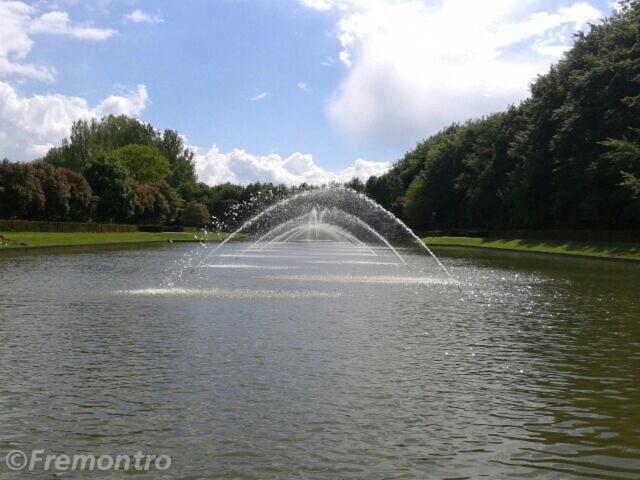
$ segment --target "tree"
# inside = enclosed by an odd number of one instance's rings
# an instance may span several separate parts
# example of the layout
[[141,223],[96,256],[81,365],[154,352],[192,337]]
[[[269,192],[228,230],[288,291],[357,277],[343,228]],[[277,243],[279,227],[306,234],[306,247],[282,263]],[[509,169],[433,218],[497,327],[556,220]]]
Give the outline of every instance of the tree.
[[398,197],[404,195],[404,186],[400,178],[395,171],[391,170],[386,174],[379,177],[373,176],[368,179],[365,186],[365,192],[384,207],[388,209],[392,207]]
[[162,182],[156,186],[163,197],[167,203],[168,209],[166,216],[166,221],[171,222],[175,220],[177,216],[179,211],[184,207],[184,201],[177,192],[166,183]]
[[175,131],[167,129],[163,133],[161,138],[158,142],[159,149],[164,156],[169,160],[171,171],[168,182],[171,186],[179,191],[183,195],[188,194],[197,182],[197,177],[195,171],[194,154],[192,150],[185,147],[183,138]]
[[165,180],[171,174],[169,162],[160,152],[157,148],[149,146],[135,145],[131,144],[117,149],[111,152],[108,157],[112,161],[121,165],[128,171],[130,176],[136,181],[142,183],[158,183]]
[[365,191],[365,186],[363,182],[357,177],[355,177],[345,184],[346,187],[351,189],[357,192],[362,193]]
[[[619,170],[622,178],[621,186],[629,191],[636,199],[640,197],[640,184],[638,179],[640,178],[640,144],[626,138],[620,139],[608,139],[600,143],[609,149],[604,157],[611,161],[615,167],[614,168]],[[640,139],[640,128],[633,132]]]
[[124,115],[116,116],[110,115],[98,120],[80,120],[73,123],[69,138],[64,139],[61,146],[50,150],[45,156],[43,160],[48,163],[69,168],[75,171],[81,172],[88,167],[92,160],[111,151],[130,144],[152,146],[158,142],[158,134],[151,125]]
[[66,181],[69,186],[69,211],[66,220],[81,222],[89,220],[92,216],[93,212],[93,203],[94,201],[93,192],[89,184],[83,175],[65,168],[61,168],[62,173],[66,176]]
[[210,214],[205,204],[194,202],[186,206],[181,214],[180,221],[183,225],[188,226],[202,227],[210,223]]
[[3,179],[4,185],[4,191],[0,193],[0,216],[8,218],[32,219],[37,218],[45,211],[46,205],[46,197],[39,177],[35,165],[31,164],[12,163],[5,159],[0,165],[0,175]]
[[370,178],[366,184],[366,192],[385,207],[400,210],[411,225],[421,228],[434,222],[438,228],[522,228],[531,229],[554,228],[637,228],[640,223],[640,168],[637,161],[640,142],[640,36],[640,0],[626,0],[616,14],[591,27],[589,33],[577,33],[574,45],[559,62],[532,84],[530,98],[504,112],[460,125],[455,124],[428,138],[409,152],[384,175]]
[[183,195],[187,196],[198,181],[195,172],[194,152],[185,146],[183,138],[176,131],[167,129],[163,132],[156,131],[151,125],[123,115],[117,116],[110,115],[98,120],[79,120],[73,124],[69,138],[64,139],[61,146],[50,149],[43,159],[45,163],[66,167],[79,172],[84,171],[93,159],[131,145],[156,149],[169,161],[169,173],[161,177],[172,187],[176,189]]
[[[5,186],[4,188],[5,182],[4,177],[2,172],[2,168],[0,166],[0,196],[5,190]],[[5,162],[9,163],[7,162],[9,161],[5,158],[1,164],[0,162],[0,165]]]
[[102,158],[92,162],[87,169],[85,175],[96,197],[96,219],[105,222],[126,222],[131,220],[135,212],[135,190],[134,183],[127,170],[121,165],[106,158]]
[[640,129],[630,129],[630,136],[619,139],[609,139],[602,142],[607,151],[604,156],[610,163],[612,172],[618,172],[620,181],[617,186],[618,188],[612,190],[610,195],[620,203],[622,209],[620,213],[622,222],[635,225],[640,224]]
[[426,181],[423,175],[419,175],[412,181],[407,190],[403,210],[404,217],[415,227],[420,228],[434,228],[432,220],[434,212],[426,191]]
[[70,212],[71,187],[63,170],[64,169],[45,164],[46,165],[36,166],[36,172],[46,199],[45,209],[41,217],[51,220],[57,221],[66,219]]
[[135,189],[136,194],[135,215],[137,221],[143,223],[151,223],[158,224],[167,220],[171,212],[169,204],[167,200],[157,186],[142,184],[136,184]]
[[94,121],[93,128],[92,143],[98,147],[101,152],[107,152],[130,144],[151,146],[157,143],[158,134],[151,124],[140,121],[134,118],[123,115],[116,116],[110,115],[103,118],[98,122]]

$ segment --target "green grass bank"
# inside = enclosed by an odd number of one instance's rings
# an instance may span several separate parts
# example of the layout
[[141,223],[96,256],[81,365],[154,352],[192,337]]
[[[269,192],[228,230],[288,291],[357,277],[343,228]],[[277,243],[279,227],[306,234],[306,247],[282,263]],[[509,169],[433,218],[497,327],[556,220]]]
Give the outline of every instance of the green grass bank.
[[[145,232],[108,233],[94,232],[80,232],[70,233],[48,232],[0,232],[0,251],[13,250],[46,248],[127,244],[140,244],[166,242],[194,242],[204,238],[202,234],[190,232],[165,233]],[[228,237],[228,233],[208,233],[206,241],[221,241]]]
[[508,239],[461,237],[444,237],[426,237],[422,239],[428,246],[441,246],[462,247],[481,248],[539,253],[567,255],[619,260],[640,261],[640,243],[624,243],[585,241],[542,240],[534,239]]
[[[421,239],[429,246],[441,246],[481,248],[539,253],[568,255],[620,260],[640,261],[640,243],[626,243],[523,239],[507,239],[441,236],[432,236]],[[177,242],[194,242],[203,240],[202,234],[191,232],[77,232],[71,233],[49,232],[0,232],[0,251],[15,251],[37,249],[109,245],[125,245]],[[206,240],[214,242],[225,240],[229,233],[209,233]]]

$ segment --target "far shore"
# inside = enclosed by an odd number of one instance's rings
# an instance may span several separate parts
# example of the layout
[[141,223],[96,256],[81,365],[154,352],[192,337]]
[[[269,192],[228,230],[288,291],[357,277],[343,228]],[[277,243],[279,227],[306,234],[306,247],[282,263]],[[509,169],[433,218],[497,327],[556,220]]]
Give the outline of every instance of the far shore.
[[[84,232],[72,233],[44,232],[0,232],[0,254],[14,255],[36,253],[53,253],[57,251],[79,252],[118,248],[130,248],[147,245],[188,242],[220,242],[228,237],[230,233],[220,232],[204,234],[196,232],[137,232],[115,233]],[[565,255],[580,257],[630,261],[640,261],[640,243],[589,242],[528,239],[508,239],[465,237],[432,237],[422,239],[428,246],[477,248],[534,253]]]
[[546,254],[565,255],[590,258],[631,261],[640,261],[640,243],[589,242],[553,240],[525,239],[509,239],[462,237],[446,237],[426,237],[422,239],[427,246],[480,248]]
[[226,239],[229,234],[218,232],[208,234],[189,232],[137,232],[115,233],[84,232],[72,233],[44,232],[0,232],[0,255],[4,253],[11,254],[53,252],[57,250],[80,250],[84,248],[94,250],[102,248],[129,247],[140,245],[180,242],[218,242]]

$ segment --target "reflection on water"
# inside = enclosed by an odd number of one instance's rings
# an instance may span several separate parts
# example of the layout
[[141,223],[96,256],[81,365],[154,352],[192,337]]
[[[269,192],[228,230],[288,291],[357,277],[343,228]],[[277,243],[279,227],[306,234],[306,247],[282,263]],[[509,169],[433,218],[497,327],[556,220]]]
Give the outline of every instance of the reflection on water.
[[204,265],[197,268],[206,268],[229,269],[248,269],[271,270],[284,270],[293,269],[299,267],[288,265],[271,265],[249,264],[230,264],[216,264]]
[[252,289],[232,289],[210,288],[173,288],[151,288],[128,290],[117,292],[123,295],[154,296],[173,297],[173,296],[242,299],[296,298],[310,298],[325,297],[334,298],[341,295],[338,293],[334,293],[308,290],[302,291],[270,290]]
[[[210,261],[213,268],[198,268],[188,285],[170,286],[163,272],[196,245],[148,250],[0,259],[0,456],[9,450],[41,448],[58,453],[134,453],[140,450],[174,457],[168,478],[455,478],[636,479],[640,475],[640,267],[628,264],[453,249],[438,251],[462,285],[462,293],[444,279],[430,258],[408,257],[410,266],[392,266],[393,258],[381,254],[367,258],[298,245],[290,251],[240,257],[243,245],[235,244]],[[264,270],[295,268],[293,276]],[[19,478],[5,469],[1,464],[0,478]]]
[[404,264],[394,262],[374,261],[366,261],[332,260],[325,261],[321,260],[308,260],[304,263],[319,264],[340,264],[345,265],[343,264],[356,265],[382,265],[401,266]]
[[342,275],[272,275],[263,277],[267,280],[285,280],[311,283],[315,282],[328,283],[363,283],[386,284],[399,284],[408,285],[415,284],[420,285],[441,284],[451,284],[451,280],[434,277],[416,277],[410,276],[406,277],[378,275],[372,276],[344,274]]

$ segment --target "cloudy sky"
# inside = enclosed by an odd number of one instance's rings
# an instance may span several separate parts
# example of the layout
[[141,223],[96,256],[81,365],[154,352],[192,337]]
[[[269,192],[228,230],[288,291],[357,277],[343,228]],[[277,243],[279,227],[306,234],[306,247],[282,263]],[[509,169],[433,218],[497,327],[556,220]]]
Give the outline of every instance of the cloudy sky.
[[379,174],[420,140],[450,123],[497,111],[526,97],[529,83],[558,59],[571,43],[572,33],[612,12],[609,0],[197,0],[42,0],[27,2],[0,0],[0,157],[23,161],[34,159],[66,137],[73,120],[122,113],[135,116],[160,128],[172,128],[181,132],[198,152],[197,162],[199,177],[208,183],[266,181],[289,183],[331,181]]

